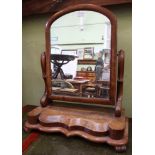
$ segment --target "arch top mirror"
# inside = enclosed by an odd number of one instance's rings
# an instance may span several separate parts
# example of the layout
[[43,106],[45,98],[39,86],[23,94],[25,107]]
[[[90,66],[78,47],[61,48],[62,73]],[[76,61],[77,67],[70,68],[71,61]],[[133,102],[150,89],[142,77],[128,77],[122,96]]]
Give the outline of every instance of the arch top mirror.
[[[46,132],[61,132],[67,136],[71,136],[78,135],[91,141],[107,143],[115,147],[116,151],[125,151],[128,140],[128,121],[122,111],[123,81],[124,63],[124,51],[120,50],[117,56],[116,24],[117,25],[115,16],[111,12],[104,8],[98,6],[86,4],[71,6],[51,16],[46,25],[46,51],[41,56],[41,63],[45,85],[45,91],[43,96],[41,99],[41,107],[38,107],[28,114],[28,120],[25,124],[26,129],[37,129]],[[55,100],[58,100],[75,103],[76,102],[80,103],[80,107],[67,104],[67,106],[58,106],[54,104]],[[114,105],[109,107],[101,106],[98,108],[94,108],[94,106],[81,106],[82,103],[90,103],[104,105]]]
[[49,70],[46,74],[47,78],[47,93],[49,97],[53,99],[58,100],[72,101],[79,102],[79,101],[88,103],[115,104],[116,84],[116,67],[115,63],[116,59],[116,19],[114,15],[107,10],[97,6],[91,5],[80,5],[71,7],[55,14],[55,15],[50,18],[46,25],[46,71]]

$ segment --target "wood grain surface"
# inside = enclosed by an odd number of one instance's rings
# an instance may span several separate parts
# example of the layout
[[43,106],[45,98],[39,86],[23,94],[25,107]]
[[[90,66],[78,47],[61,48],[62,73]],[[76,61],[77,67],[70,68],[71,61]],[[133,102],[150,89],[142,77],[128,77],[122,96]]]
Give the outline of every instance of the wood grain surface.
[[60,132],[64,134],[68,137],[77,135],[94,142],[103,143],[107,143],[113,146],[123,146],[127,144],[128,140],[128,121],[126,117],[122,114],[122,116],[120,117],[115,117],[114,113],[111,109],[109,110],[106,109],[98,110],[91,108],[78,108],[58,106],[49,106],[44,108],[40,107],[35,108],[35,109],[28,113],[28,120],[25,124],[25,128],[30,129],[30,130],[35,129],[46,132]]

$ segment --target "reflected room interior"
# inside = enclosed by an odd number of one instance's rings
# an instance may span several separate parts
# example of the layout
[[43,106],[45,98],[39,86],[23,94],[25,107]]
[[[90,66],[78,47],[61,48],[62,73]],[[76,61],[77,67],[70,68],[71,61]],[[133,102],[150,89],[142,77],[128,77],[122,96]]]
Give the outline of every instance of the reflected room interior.
[[111,24],[109,19],[105,16],[99,13],[92,11],[75,11],[58,18],[51,26],[50,32],[51,46],[51,66],[52,82],[51,86],[53,95],[61,95],[77,97],[92,98],[99,98],[108,99],[110,90],[110,72],[111,38]]

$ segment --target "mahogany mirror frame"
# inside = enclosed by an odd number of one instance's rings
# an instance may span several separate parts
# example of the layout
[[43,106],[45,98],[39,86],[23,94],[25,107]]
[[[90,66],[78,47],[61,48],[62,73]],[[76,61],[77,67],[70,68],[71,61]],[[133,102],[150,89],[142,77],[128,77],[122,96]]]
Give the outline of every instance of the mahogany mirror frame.
[[[51,16],[47,23],[46,24],[45,30],[46,50],[45,54],[46,58],[45,69],[45,84],[46,90],[45,90],[47,94],[47,98],[51,100],[57,100],[73,102],[92,103],[96,104],[109,105],[114,105],[116,104],[117,88],[117,21],[115,15],[111,12],[105,8],[96,5],[90,4],[78,4],[80,5],[71,6],[60,11]],[[109,99],[91,98],[85,98],[77,97],[52,95],[51,82],[52,82],[51,69],[51,65],[50,56],[51,52],[50,29],[52,24],[59,18],[64,15],[75,11],[80,11],[78,10],[92,11],[100,13],[104,15],[110,20],[111,24],[111,50],[110,69],[110,86]]]

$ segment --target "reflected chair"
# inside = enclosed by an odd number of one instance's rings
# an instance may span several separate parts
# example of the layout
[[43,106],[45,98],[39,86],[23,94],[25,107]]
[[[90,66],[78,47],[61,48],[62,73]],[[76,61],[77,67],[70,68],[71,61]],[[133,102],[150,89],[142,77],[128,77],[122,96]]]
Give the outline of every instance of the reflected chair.
[[89,84],[84,84],[82,87],[82,96],[87,96],[88,98],[92,98],[97,96],[98,92],[98,85],[94,83],[87,83]]
[[101,97],[108,98],[109,96],[110,82],[109,81],[105,81],[99,80],[97,81],[98,87],[98,97]]

